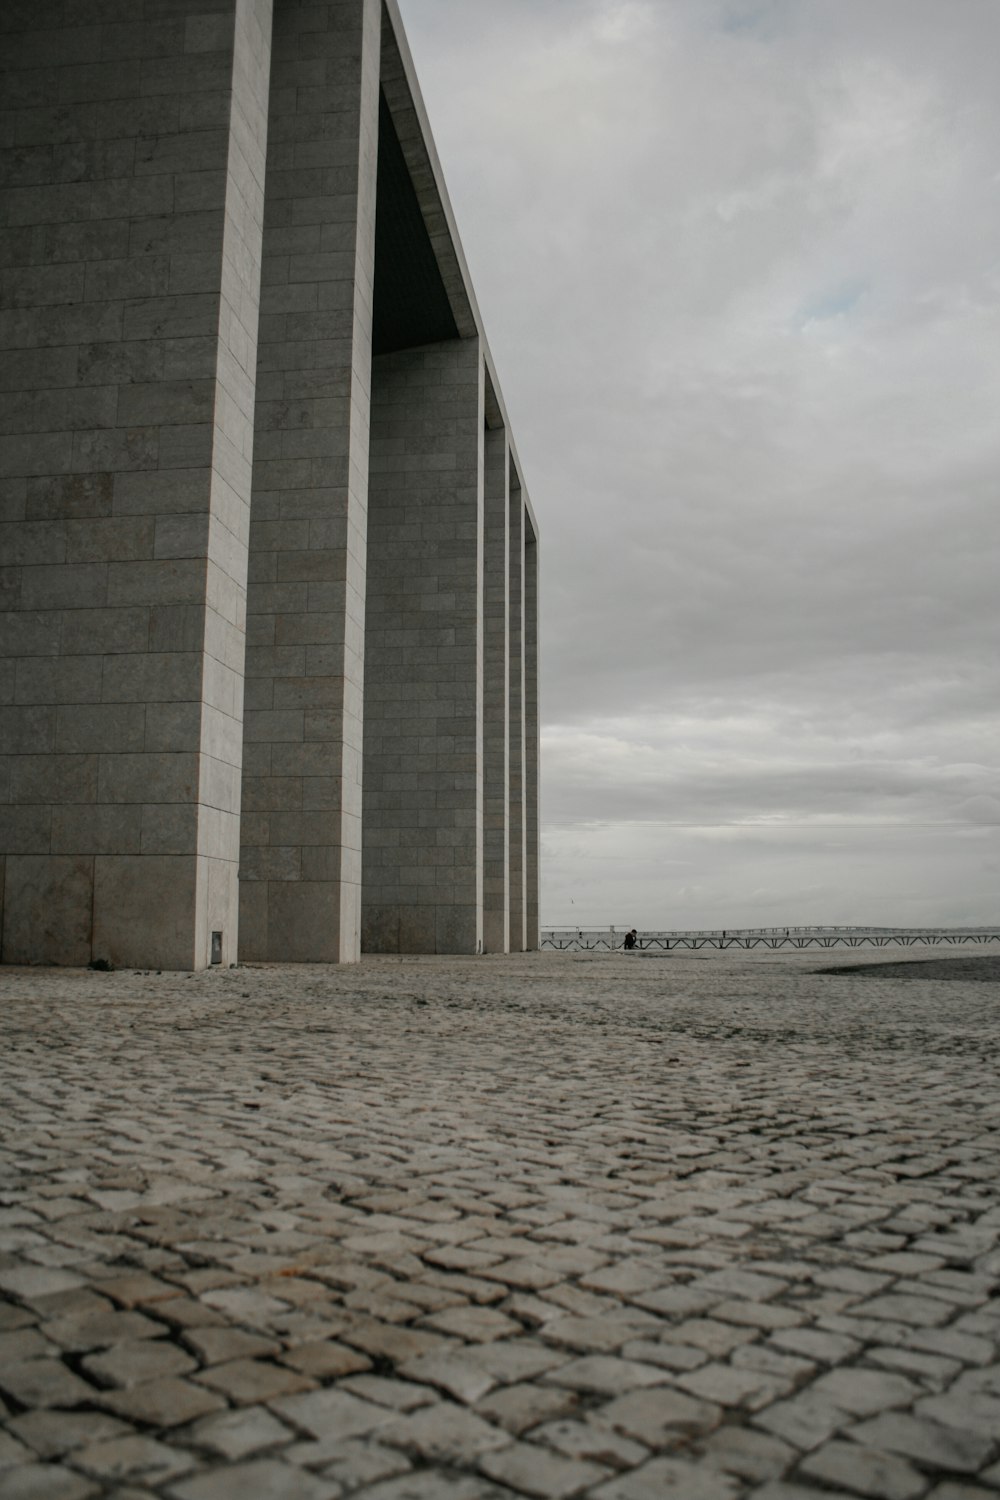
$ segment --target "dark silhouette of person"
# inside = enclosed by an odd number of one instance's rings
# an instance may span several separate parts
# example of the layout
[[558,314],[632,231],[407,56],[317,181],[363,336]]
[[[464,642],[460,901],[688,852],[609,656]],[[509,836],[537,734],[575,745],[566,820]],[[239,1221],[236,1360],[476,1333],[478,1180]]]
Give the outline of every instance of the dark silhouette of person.
[[636,948],[637,944],[637,934],[636,929],[633,929],[625,935],[623,946],[625,950],[632,950]]

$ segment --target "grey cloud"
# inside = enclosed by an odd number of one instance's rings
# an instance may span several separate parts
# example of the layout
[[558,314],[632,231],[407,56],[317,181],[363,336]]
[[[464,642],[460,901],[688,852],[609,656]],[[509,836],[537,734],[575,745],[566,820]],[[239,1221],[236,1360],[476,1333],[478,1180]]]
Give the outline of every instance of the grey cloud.
[[[543,532],[544,812],[550,821],[629,820],[622,847],[639,847],[641,823],[683,808],[706,823],[769,817],[889,821],[910,827],[909,857],[871,887],[874,901],[908,870],[922,910],[996,907],[977,845],[956,844],[945,861],[923,822],[980,822],[987,842],[998,778],[997,475],[1000,470],[1000,96],[994,86],[1000,11],[992,0],[759,0],[402,0],[419,71]],[[801,850],[765,865],[792,905],[801,899],[814,856]],[[612,906],[623,875],[591,837],[574,861],[595,860],[595,890]],[[833,908],[857,872],[828,851],[816,887]],[[560,906],[568,877],[550,841],[545,888]],[[753,862],[741,844],[742,889],[757,891]],[[679,748],[692,735],[703,765],[685,763]]]
[[[602,819],[686,824],[751,823],[760,821],[931,824],[963,822],[997,823],[1000,776],[987,759],[949,760],[932,740],[919,746],[889,737],[874,754],[871,736],[837,735],[836,726],[796,725],[761,716],[730,719],[711,732],[703,721],[665,720],[659,738],[651,737],[648,725],[602,726],[602,732],[552,732],[546,742],[550,776],[546,813],[550,822],[571,821],[585,808],[599,809]],[[992,751],[984,737],[977,747],[985,758]]]

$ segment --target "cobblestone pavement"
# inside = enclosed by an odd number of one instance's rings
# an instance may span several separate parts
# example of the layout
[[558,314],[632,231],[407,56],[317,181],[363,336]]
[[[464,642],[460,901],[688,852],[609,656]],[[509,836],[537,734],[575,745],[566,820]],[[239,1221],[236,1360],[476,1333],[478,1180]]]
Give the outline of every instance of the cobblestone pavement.
[[721,954],[639,962],[620,955],[544,954],[501,960],[367,960],[357,968],[248,968],[190,976],[7,970],[0,975],[4,1136],[0,1156],[0,1500],[339,1500],[489,1500],[585,1496],[590,1500],[805,1500],[822,1492],[894,1500],[996,1500],[1000,1489],[1000,985],[975,979],[813,972],[828,956]]

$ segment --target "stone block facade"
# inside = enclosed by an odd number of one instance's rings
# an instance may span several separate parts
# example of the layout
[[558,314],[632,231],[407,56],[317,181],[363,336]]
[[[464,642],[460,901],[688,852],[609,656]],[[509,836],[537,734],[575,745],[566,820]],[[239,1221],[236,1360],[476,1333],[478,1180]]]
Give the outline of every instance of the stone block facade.
[[194,968],[237,960],[351,961],[362,951],[495,953],[537,947],[537,530],[394,0],[90,0],[11,0],[0,13],[0,373],[0,865],[3,961]]

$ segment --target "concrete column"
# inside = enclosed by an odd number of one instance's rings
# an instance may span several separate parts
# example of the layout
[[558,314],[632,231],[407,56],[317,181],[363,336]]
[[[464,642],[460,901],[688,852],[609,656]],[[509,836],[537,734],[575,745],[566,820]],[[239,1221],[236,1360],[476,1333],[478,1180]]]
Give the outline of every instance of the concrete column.
[[476,953],[482,944],[483,498],[484,374],[478,339],[470,337],[380,356],[373,366],[365,710],[363,947],[368,952]]
[[526,808],[524,796],[526,745],[525,694],[525,513],[522,492],[513,466],[510,473],[509,591],[509,876],[509,939],[511,952],[526,949]]
[[241,876],[242,952],[246,957],[290,961],[353,961],[359,956],[361,869],[361,791],[366,525],[381,8],[378,0],[333,0],[327,4],[284,0],[276,11],[270,116],[250,567]]
[[509,952],[509,640],[510,586],[509,462],[506,429],[499,427],[485,432],[484,648],[484,724],[483,755],[484,801],[483,860],[484,873],[484,951]]
[[525,720],[524,805],[525,815],[525,950],[536,951],[539,945],[539,886],[540,864],[539,831],[539,727],[538,668],[538,554],[537,543],[529,518],[525,515],[524,591],[524,686]]
[[0,343],[5,386],[0,453],[4,672],[0,684],[0,752],[9,757],[9,800],[0,812],[0,847],[6,852],[3,959],[84,963],[96,955],[120,964],[197,969],[212,958],[212,932],[221,933],[221,961],[236,959],[238,831],[246,563],[271,0],[142,7],[97,0],[80,10],[41,0],[4,12],[5,100],[9,125]]

